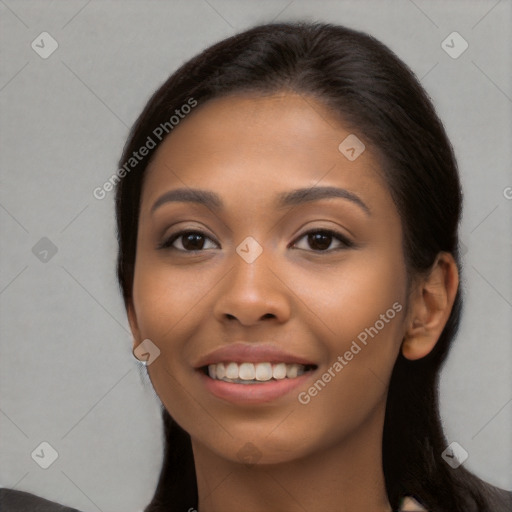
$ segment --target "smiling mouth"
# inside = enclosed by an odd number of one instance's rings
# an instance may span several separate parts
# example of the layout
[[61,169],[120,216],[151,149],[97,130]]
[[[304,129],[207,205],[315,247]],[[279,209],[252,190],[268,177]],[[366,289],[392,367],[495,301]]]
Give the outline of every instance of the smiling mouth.
[[262,384],[269,382],[296,378],[301,376],[305,373],[315,370],[317,365],[304,365],[296,363],[275,363],[267,362],[255,363],[245,362],[241,363],[231,362],[220,362],[222,363],[211,364],[200,369],[204,374],[215,380],[219,380],[230,383],[241,384]]

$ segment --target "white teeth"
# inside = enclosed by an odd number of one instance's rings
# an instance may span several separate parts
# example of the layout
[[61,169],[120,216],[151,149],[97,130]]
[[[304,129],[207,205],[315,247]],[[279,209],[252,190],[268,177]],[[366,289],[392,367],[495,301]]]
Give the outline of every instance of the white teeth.
[[293,363],[294,364],[279,363],[273,364],[269,362],[255,363],[245,363],[228,362],[208,365],[208,374],[212,379],[221,380],[228,382],[232,382],[250,384],[260,382],[266,382],[272,380],[281,380],[287,378],[295,378],[304,374],[306,370],[304,365]]
[[232,362],[227,365],[226,370],[226,377],[230,379],[237,379],[239,376],[239,371],[237,363]]
[[278,363],[280,364],[273,365],[273,378],[277,380],[280,380],[286,378],[286,364],[284,363]]
[[296,378],[298,375],[298,365],[296,364],[287,364],[286,367],[286,374],[287,378]]
[[216,366],[216,378],[218,379],[222,379],[226,376],[225,365],[222,363],[218,363]]
[[260,363],[256,365],[255,374],[255,376],[256,380],[261,381],[267,381],[271,379],[272,379],[273,374],[272,365],[269,363]]
[[243,380],[254,380],[256,375],[256,373],[255,368],[253,363],[242,363],[239,367],[238,373],[239,373],[238,377]]

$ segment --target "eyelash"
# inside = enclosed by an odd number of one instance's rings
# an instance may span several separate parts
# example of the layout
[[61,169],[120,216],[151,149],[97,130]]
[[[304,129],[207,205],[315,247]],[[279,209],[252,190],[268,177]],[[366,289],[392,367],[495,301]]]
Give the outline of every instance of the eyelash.
[[[343,247],[339,247],[334,249],[320,250],[312,250],[307,252],[322,253],[329,253],[334,251],[343,250],[353,247],[355,244],[341,233],[328,229],[323,228],[321,229],[313,229],[302,234],[297,240],[298,242],[308,235],[319,233],[326,234],[336,239],[342,243]],[[185,235],[192,234],[198,235],[216,243],[214,240],[201,231],[195,230],[184,230],[175,233],[158,245],[157,249],[166,249],[173,250],[185,253],[197,253],[204,252],[204,249],[198,250],[190,250],[178,249],[171,246],[174,242]]]

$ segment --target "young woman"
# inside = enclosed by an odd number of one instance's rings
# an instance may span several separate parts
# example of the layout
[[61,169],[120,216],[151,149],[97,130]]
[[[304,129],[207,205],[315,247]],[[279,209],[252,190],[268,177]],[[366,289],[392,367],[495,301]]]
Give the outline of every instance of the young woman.
[[449,446],[442,431],[438,405],[438,377],[458,327],[461,309],[458,242],[461,190],[454,153],[430,100],[410,70],[383,44],[363,33],[329,24],[294,23],[262,25],[220,42],[183,65],[155,92],[134,126],[119,164],[116,202],[119,247],[118,274],[134,338],[134,355],[146,363],[150,379],[161,401],[166,445],[159,484],[146,512],[374,511],[425,510],[440,512],[496,512],[512,510],[512,495],[483,482],[464,468],[458,447]]
[[150,379],[163,404],[166,449],[159,484],[147,512],[197,510],[201,512],[327,510],[398,510],[409,495],[427,511],[511,511],[511,495],[482,482],[457,462],[457,447],[447,446],[439,418],[437,389],[439,372],[457,330],[461,309],[458,243],[461,191],[456,162],[445,132],[427,95],[409,69],[387,47],[366,34],[328,24],[292,23],[259,26],[218,43],[183,65],[153,95],[133,128],[120,162],[120,180],[117,187],[118,275],[133,332],[135,356],[146,360]]

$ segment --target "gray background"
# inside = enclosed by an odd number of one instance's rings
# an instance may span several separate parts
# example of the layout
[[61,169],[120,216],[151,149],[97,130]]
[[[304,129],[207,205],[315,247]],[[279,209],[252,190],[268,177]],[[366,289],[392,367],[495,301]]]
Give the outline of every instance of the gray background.
[[[131,338],[114,275],[116,248],[112,193],[97,201],[91,192],[113,174],[130,126],[151,94],[178,65],[212,43],[260,22],[302,19],[330,21],[367,31],[391,47],[414,71],[432,97],[456,151],[464,184],[465,210],[461,231],[465,252],[466,308],[460,334],[441,377],[441,407],[448,439],[459,443],[470,453],[465,465],[480,477],[502,487],[512,489],[511,426],[512,415],[511,358],[511,199],[511,143],[511,1],[288,1],[71,1],[65,2],[0,0],[1,67],[0,74],[1,185],[0,210],[2,229],[0,288],[1,321],[0,486],[15,487],[88,511],[141,510],[153,494],[160,465],[161,449],[159,407],[152,389],[131,355]],[[57,450],[59,458],[45,471],[32,460],[31,452],[44,440]],[[449,57],[440,44],[453,31],[459,32],[470,46],[457,60]],[[48,59],[42,59],[30,46],[42,31],[49,32],[60,46]],[[45,236],[59,249],[42,262],[31,250]]]

